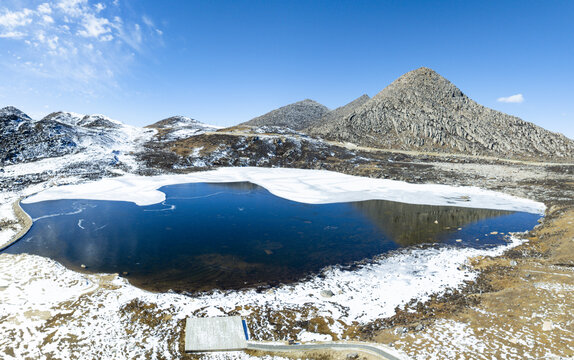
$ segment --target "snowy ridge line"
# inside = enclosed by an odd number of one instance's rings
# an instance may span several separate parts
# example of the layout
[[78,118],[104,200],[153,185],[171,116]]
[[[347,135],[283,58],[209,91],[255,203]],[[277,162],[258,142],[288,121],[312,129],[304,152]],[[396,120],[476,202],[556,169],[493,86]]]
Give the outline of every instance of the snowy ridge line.
[[187,183],[205,182],[209,183],[250,182],[263,187],[275,195],[289,200],[303,203],[318,204],[369,200],[388,200],[414,204],[451,206],[516,211],[543,214],[546,206],[542,203],[476,187],[461,187],[433,184],[413,184],[401,181],[353,176],[324,170],[311,170],[279,168],[232,167],[208,171],[177,175],[164,175],[147,177],[134,175],[103,179],[93,182],[51,188],[25,199],[22,203],[32,203],[49,200],[68,199],[77,199],[127,201],[143,206],[161,203],[166,197],[164,193],[158,190],[163,186]]

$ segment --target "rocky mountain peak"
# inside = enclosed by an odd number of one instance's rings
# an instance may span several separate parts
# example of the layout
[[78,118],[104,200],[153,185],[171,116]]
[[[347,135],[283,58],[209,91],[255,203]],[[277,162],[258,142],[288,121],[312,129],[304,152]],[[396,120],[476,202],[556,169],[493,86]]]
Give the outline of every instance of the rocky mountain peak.
[[153,124],[146,126],[146,128],[157,129],[156,139],[160,141],[173,141],[194,136],[203,134],[210,131],[215,131],[220,128],[220,127],[203,123],[189,117],[176,115],[159,121]]
[[32,119],[26,114],[20,110],[15,107],[11,106],[7,106],[1,109],[0,110],[0,117],[4,118],[8,118],[9,117],[15,120],[17,119],[31,121]]
[[192,125],[203,124],[197,120],[184,116],[176,115],[159,121],[153,124],[145,126],[148,128],[155,128],[159,129],[166,128],[173,128],[181,126],[190,126]]
[[42,120],[47,121],[56,121],[67,125],[76,126],[81,119],[84,115],[74,113],[70,112],[59,111],[53,112],[45,116]]
[[301,130],[310,126],[319,121],[329,110],[327,107],[311,99],[305,99],[279,108],[244,123],[241,125],[260,126],[280,126],[289,128],[293,130]]
[[106,116],[99,114],[95,114],[91,115],[87,115],[82,118],[78,123],[78,125],[88,128],[101,128],[112,129],[121,127],[123,125],[120,121],[113,120]]
[[329,139],[343,141],[376,148],[447,153],[455,153],[524,159],[574,159],[574,142],[563,135],[554,133],[510,115],[484,107],[467,97],[462,91],[449,81],[431,69],[423,67],[404,74],[368,101],[351,113],[333,118],[309,129],[308,133]]
[[422,67],[404,74],[372,98],[376,101],[391,97],[398,97],[407,100],[413,100],[418,101],[424,99],[439,101],[444,102],[445,100],[464,101],[468,99],[464,93],[448,80],[430,68]]

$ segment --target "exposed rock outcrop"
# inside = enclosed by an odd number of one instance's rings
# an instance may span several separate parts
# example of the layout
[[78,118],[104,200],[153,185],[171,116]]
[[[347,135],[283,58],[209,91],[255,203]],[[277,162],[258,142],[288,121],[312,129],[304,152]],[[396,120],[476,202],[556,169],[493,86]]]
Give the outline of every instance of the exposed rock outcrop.
[[350,115],[368,101],[370,100],[370,97],[365,94],[343,106],[337,108],[328,112],[320,119],[312,124],[311,127],[317,127],[323,124],[327,124],[344,118]]
[[348,115],[342,117],[331,119],[309,129],[310,134],[328,139],[355,143],[359,145],[390,149],[426,151],[448,153],[459,153],[523,159],[550,159],[557,160],[574,158],[574,141],[561,134],[551,132],[517,117],[508,115],[485,107],[468,98],[460,89],[434,71],[423,67],[403,75],[368,101]]
[[277,109],[246,122],[242,123],[242,125],[258,126],[280,126],[289,128],[295,130],[301,130],[309,127],[313,125],[329,112],[329,108],[310,99],[306,99],[301,101],[281,107]]

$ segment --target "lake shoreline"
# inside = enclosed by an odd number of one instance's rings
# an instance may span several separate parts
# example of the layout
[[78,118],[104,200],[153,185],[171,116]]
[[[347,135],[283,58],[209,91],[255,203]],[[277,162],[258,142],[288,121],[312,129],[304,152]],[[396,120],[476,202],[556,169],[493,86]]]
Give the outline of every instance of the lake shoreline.
[[6,249],[11,246],[27,234],[33,224],[33,220],[22,208],[20,204],[22,200],[22,197],[16,201],[12,203],[12,209],[16,219],[16,223],[12,226],[19,227],[21,228],[17,233],[12,236],[11,240],[5,243],[0,245],[0,252]]

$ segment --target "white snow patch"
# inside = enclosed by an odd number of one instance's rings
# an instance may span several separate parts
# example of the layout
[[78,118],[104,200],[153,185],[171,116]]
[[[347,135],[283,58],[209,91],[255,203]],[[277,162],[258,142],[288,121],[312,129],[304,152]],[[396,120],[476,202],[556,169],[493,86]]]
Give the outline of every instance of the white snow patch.
[[297,336],[298,340],[304,342],[325,341],[332,341],[332,337],[331,335],[321,334],[310,332],[303,330]]

